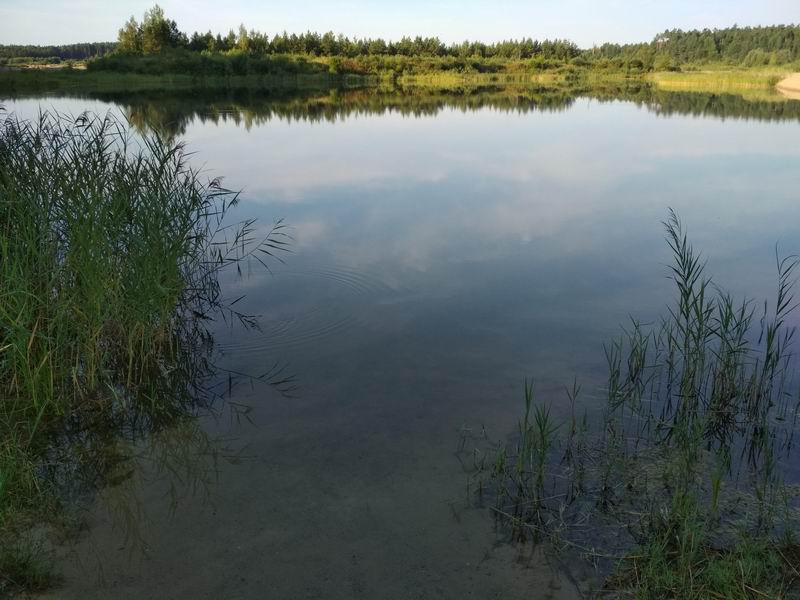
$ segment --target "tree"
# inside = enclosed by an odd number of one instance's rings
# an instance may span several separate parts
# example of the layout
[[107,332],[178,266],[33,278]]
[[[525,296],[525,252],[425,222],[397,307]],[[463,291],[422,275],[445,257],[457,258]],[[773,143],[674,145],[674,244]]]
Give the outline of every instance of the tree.
[[328,56],[333,56],[338,54],[339,52],[338,44],[335,35],[331,32],[327,32],[322,36],[320,46],[321,51],[323,55]]
[[267,35],[253,30],[251,30],[249,34],[249,50],[251,54],[259,55],[263,55],[267,54],[269,46],[269,40]]
[[196,52],[209,51],[213,51],[215,43],[214,35],[209,31],[206,33],[202,34],[195,32],[192,36],[188,44],[189,49]]
[[382,55],[387,53],[387,45],[383,39],[377,38],[379,39],[371,40],[368,44],[368,53],[371,55]]
[[118,32],[118,48],[122,51],[132,53],[141,53],[142,49],[142,31],[134,17],[132,16]]
[[704,58],[708,60],[716,60],[719,56],[718,49],[716,43],[715,36],[712,32],[708,31],[704,31],[703,39],[704,37],[703,46],[703,54],[705,54]]
[[762,48],[756,48],[749,51],[742,64],[748,67],[768,65],[769,60],[769,56]]
[[224,50],[228,51],[236,47],[237,40],[237,36],[233,29],[231,29],[223,40],[224,46]]
[[676,69],[676,68],[670,55],[665,53],[660,53],[655,56],[653,67],[654,71],[672,71]]
[[236,42],[235,48],[240,51],[245,52],[250,52],[250,38],[247,30],[243,24],[240,24],[238,36]]
[[167,48],[187,45],[188,43],[184,34],[179,31],[175,22],[166,18],[163,9],[158,5],[145,12],[141,28],[142,52],[146,54],[157,53]]

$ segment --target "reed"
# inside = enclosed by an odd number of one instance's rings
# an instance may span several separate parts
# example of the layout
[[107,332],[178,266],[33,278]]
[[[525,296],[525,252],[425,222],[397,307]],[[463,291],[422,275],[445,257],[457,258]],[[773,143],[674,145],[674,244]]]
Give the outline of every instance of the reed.
[[558,542],[558,548],[591,558],[609,589],[639,597],[721,598],[782,597],[795,592],[800,553],[793,540],[798,526],[798,501],[790,465],[796,454],[793,442],[800,396],[794,376],[792,311],[795,307],[793,289],[800,257],[776,258],[778,286],[770,302],[736,301],[709,278],[703,258],[694,250],[678,217],[672,211],[664,225],[673,260],[669,270],[677,295],[658,324],[648,327],[635,320],[605,348],[608,371],[604,407],[593,417],[579,421],[575,412],[578,384],[567,392],[572,412],[565,437],[557,437],[549,407],[534,403],[531,385],[525,384],[525,410],[516,442],[501,445],[491,476],[495,498],[495,512],[517,538],[549,539]]
[[[239,199],[218,180],[205,181],[187,165],[184,147],[153,135],[133,139],[126,124],[114,119],[84,115],[75,119],[44,113],[34,122],[22,122],[9,115],[0,121],[0,333],[0,535],[4,543],[57,507],[60,499],[55,473],[66,468],[73,479],[83,463],[103,464],[102,448],[118,434],[134,438],[166,428],[213,400],[206,384],[214,372],[209,354],[214,342],[207,324],[219,316],[253,326],[254,318],[238,312],[222,295],[218,279],[223,270],[237,268],[242,260],[264,261],[285,249],[288,241],[280,221],[265,235],[258,235],[254,221],[227,224],[225,217]],[[0,581],[16,563],[10,559],[0,561]]]

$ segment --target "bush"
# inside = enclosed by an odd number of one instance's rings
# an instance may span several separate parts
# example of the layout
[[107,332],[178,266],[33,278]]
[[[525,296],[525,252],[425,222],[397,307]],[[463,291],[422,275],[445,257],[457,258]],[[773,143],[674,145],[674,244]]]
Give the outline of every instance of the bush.
[[770,59],[770,64],[777,65],[784,65],[792,62],[792,55],[790,51],[785,49],[772,53]]
[[747,67],[763,66],[768,64],[770,60],[770,55],[760,48],[749,51],[742,64]]
[[654,71],[677,71],[681,69],[670,55],[662,53],[657,55],[654,60],[653,67]]

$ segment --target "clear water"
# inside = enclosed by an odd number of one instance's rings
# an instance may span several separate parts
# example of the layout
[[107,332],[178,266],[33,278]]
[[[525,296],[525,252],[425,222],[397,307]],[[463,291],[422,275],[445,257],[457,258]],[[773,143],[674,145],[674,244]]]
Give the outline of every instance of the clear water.
[[500,440],[512,433],[522,406],[522,378],[534,376],[539,397],[566,411],[564,388],[576,377],[584,383],[583,403],[591,410],[605,369],[602,345],[632,315],[646,321],[661,313],[671,293],[665,265],[670,260],[660,223],[671,206],[681,215],[717,282],[737,294],[760,299],[775,287],[775,243],[783,253],[800,252],[800,103],[666,95],[653,98],[578,96],[548,104],[493,99],[469,104],[460,96],[414,105],[361,92],[358,98],[242,99],[208,102],[195,98],[119,99],[35,98],[3,101],[6,109],[25,117],[47,107],[68,113],[116,111],[135,116],[135,124],[165,127],[189,145],[194,163],[243,193],[237,217],[257,217],[262,227],[281,217],[292,228],[292,251],[268,273],[257,267],[225,285],[229,297],[248,294],[238,308],[261,315],[261,332],[219,327],[220,364],[243,372],[260,373],[277,364],[294,377],[299,389],[289,398],[266,386],[238,385],[232,400],[249,414],[236,420],[227,412],[202,424],[222,449],[215,469],[202,460],[196,473],[144,467],[122,492],[105,490],[88,513],[90,527],[63,556],[64,584],[52,597],[83,598],[575,598],[573,586],[557,565],[531,549],[509,546],[487,511],[474,507],[474,491],[467,488],[472,455],[458,450],[465,429]]

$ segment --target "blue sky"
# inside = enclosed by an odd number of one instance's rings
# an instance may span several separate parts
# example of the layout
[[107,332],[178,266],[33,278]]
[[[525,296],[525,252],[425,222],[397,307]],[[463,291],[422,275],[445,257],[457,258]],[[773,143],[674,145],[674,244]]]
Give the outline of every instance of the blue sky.
[[[626,42],[649,40],[658,32],[671,27],[694,28],[785,23],[800,23],[800,0],[417,0],[160,0],[160,4],[183,31],[205,30],[226,31],[241,24],[272,34],[278,31],[332,31],[358,37],[374,36],[396,39],[404,35],[437,35],[447,42],[474,39],[489,41],[513,37],[568,38],[585,47],[606,41]],[[0,44],[21,43],[48,44],[114,40],[121,24],[132,14],[140,19],[142,13],[153,4],[151,0],[0,0]]]

